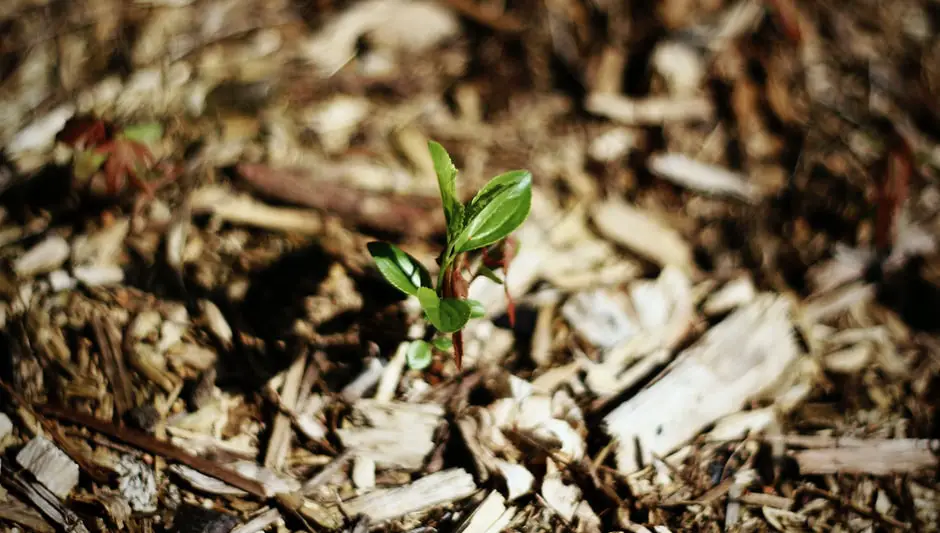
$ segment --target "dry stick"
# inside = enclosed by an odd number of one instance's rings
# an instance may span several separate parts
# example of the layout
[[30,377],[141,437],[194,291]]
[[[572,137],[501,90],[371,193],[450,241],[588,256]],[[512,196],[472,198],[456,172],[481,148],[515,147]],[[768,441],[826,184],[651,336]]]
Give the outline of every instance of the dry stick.
[[102,467],[91,462],[84,455],[59,428],[55,427],[50,421],[35,411],[30,404],[6,383],[0,380],[0,388],[4,389],[13,401],[35,418],[56,444],[84,471],[97,482],[106,484],[111,480],[108,471]]
[[192,455],[171,443],[160,441],[147,434],[126,428],[116,426],[88,415],[50,406],[38,406],[40,411],[50,416],[72,423],[84,426],[90,429],[131,445],[150,453],[156,454],[189,467],[206,475],[213,477],[262,499],[269,497],[262,484],[223,467],[209,460]]
[[347,219],[361,225],[387,228],[420,237],[425,237],[444,229],[444,216],[427,198],[411,195],[378,194],[360,190],[334,182],[313,179],[302,170],[285,168],[279,169],[260,164],[241,163],[237,167],[238,174],[242,180],[264,195],[295,204],[321,210],[343,219]]
[[906,530],[910,529],[910,525],[899,521],[891,517],[885,516],[870,508],[861,506],[831,493],[827,491],[810,486],[804,486],[797,489],[796,493],[793,497],[794,501],[799,493],[803,493],[824,498],[852,511],[862,516],[883,522],[895,528]]

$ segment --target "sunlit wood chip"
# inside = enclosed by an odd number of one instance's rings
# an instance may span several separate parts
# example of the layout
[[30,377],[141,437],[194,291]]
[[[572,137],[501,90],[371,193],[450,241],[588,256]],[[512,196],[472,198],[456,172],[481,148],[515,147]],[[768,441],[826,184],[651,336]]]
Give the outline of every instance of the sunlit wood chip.
[[534,475],[522,465],[511,463],[501,459],[496,459],[495,463],[506,483],[508,493],[507,500],[512,501],[531,492],[534,485],[535,479]]
[[592,344],[602,349],[610,348],[624,341],[637,333],[639,327],[628,316],[621,302],[613,298],[604,291],[600,290],[578,293],[567,300],[561,309],[562,315],[583,338]]
[[581,498],[581,491],[576,485],[566,485],[562,480],[560,473],[556,472],[546,476],[541,487],[541,494],[548,506],[566,521],[570,522],[574,517],[579,502]]
[[235,496],[244,496],[248,493],[210,476],[203,474],[196,470],[184,465],[171,465],[168,469],[171,473],[175,474],[187,482],[189,485],[198,490],[209,494]]
[[714,316],[725,313],[750,302],[756,295],[756,289],[753,282],[749,276],[742,276],[731,281],[726,284],[720,289],[711,294],[705,302],[703,308],[706,315]]
[[368,515],[375,523],[403,516],[409,513],[420,511],[466,498],[477,490],[472,475],[460,468],[454,468],[435,473],[422,478],[406,486],[379,490],[346,501],[341,504],[344,511],[349,517],[358,514]]
[[587,96],[585,107],[589,112],[626,125],[643,126],[661,125],[672,122],[697,122],[710,120],[714,114],[714,109],[710,100],[704,96],[654,97],[635,99],[616,94],[592,93]]
[[702,193],[713,195],[728,195],[752,203],[757,201],[761,195],[758,188],[750,182],[746,176],[718,167],[700,162],[683,154],[673,153],[657,154],[650,157],[648,162],[650,170],[655,174],[669,180],[674,183]]
[[597,206],[593,213],[593,220],[599,232],[608,239],[662,266],[673,265],[682,270],[688,275],[696,274],[697,270],[694,261],[692,248],[678,232],[651,214],[617,199],[611,199]]
[[881,476],[886,475],[912,473],[935,468],[940,464],[937,454],[940,450],[940,441],[921,439],[882,439],[867,441],[856,441],[849,446],[834,448],[821,448],[802,450],[793,453],[802,475],[835,474],[868,474]]
[[195,190],[190,199],[193,214],[211,213],[221,220],[235,224],[242,224],[275,231],[288,231],[315,234],[322,230],[322,220],[319,214],[311,210],[292,208],[273,207],[254,199],[250,196],[235,193],[226,188],[211,186]]
[[498,491],[491,491],[483,501],[470,515],[457,531],[461,533],[497,533],[505,530],[515,513],[515,508],[506,508],[505,499]]
[[773,388],[800,355],[789,318],[791,302],[786,298],[765,294],[734,313],[710,330],[694,345],[680,354],[677,359],[655,383],[622,404],[604,418],[606,432],[618,440],[617,467],[626,474],[639,468],[638,457],[647,464],[654,455],[665,456],[693,437],[701,430],[721,418],[737,411],[748,401]]
[[24,468],[29,471],[50,491],[60,498],[65,499],[79,482],[79,466],[50,441],[42,437],[35,437],[17,454],[16,461]]
[[59,235],[53,235],[40,242],[16,259],[13,265],[14,272],[21,277],[28,277],[40,274],[48,273],[57,269],[63,265],[70,255],[70,247],[67,241]]

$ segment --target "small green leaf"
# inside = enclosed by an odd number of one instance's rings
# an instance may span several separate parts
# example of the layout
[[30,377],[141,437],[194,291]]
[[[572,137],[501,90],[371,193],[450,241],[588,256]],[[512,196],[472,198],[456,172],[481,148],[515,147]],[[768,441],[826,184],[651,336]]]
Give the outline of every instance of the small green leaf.
[[464,220],[464,228],[455,243],[455,251],[458,253],[470,251],[490,245],[506,237],[521,225],[528,216],[531,205],[531,172],[518,170],[505,173],[492,179],[485,187],[478,192],[465,211]]
[[443,333],[451,333],[462,329],[470,319],[471,309],[469,304],[463,300],[452,298],[439,298],[433,290],[425,287],[420,287],[416,294],[426,315],[433,326]]
[[121,136],[127,139],[135,141],[149,146],[153,146],[163,138],[163,129],[160,123],[156,122],[151,122],[132,125],[125,127],[121,132]]
[[431,287],[430,275],[425,267],[416,259],[392,244],[378,241],[368,243],[367,248],[374,259],[379,270],[389,283],[404,293],[410,295],[417,295],[419,287]]
[[428,145],[438,180],[449,239],[455,236],[462,230],[463,214],[463,207],[456,194],[456,182],[457,170],[446,150],[438,143],[430,141]]
[[465,300],[469,304],[471,311],[470,318],[481,318],[486,315],[486,311],[482,303],[476,300],[470,299]]
[[438,336],[433,339],[431,343],[433,347],[441,351],[446,351],[450,350],[453,346],[452,340],[448,337],[442,336]]
[[478,272],[478,274],[483,276],[498,284],[503,284],[503,280],[497,276],[497,274],[491,269],[485,265],[480,265]]
[[410,343],[406,355],[406,360],[409,367],[414,370],[421,370],[429,366],[432,360],[431,346],[426,342],[422,340],[415,340]]
[[100,169],[103,164],[108,158],[108,154],[101,154],[97,153],[92,150],[84,150],[75,153],[73,161],[73,173],[76,178],[83,181],[89,178]]

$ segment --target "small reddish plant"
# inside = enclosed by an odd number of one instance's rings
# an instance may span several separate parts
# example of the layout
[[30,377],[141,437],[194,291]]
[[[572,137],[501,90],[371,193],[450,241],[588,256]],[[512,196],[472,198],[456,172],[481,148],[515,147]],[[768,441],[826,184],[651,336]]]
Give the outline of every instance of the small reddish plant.
[[81,118],[70,121],[59,135],[59,140],[71,146],[75,150],[72,163],[74,177],[80,182],[91,185],[97,177],[104,180],[104,192],[112,197],[124,191],[128,185],[144,192],[147,197],[152,197],[158,182],[151,182],[144,178],[149,175],[162,175],[164,180],[173,179],[172,173],[155,165],[155,158],[150,147],[161,139],[163,134],[162,127],[156,123],[146,123],[118,128],[98,118]]
[[883,128],[887,138],[887,152],[881,162],[876,185],[876,211],[874,231],[874,241],[877,252],[884,257],[889,256],[895,244],[898,228],[898,222],[909,195],[910,183],[913,170],[914,153],[910,145],[892,123],[886,123]]
[[[409,345],[408,362],[411,368],[420,369],[430,365],[432,346],[443,351],[453,348],[457,369],[461,367],[463,348],[462,331],[470,319],[484,316],[485,310],[480,302],[467,298],[470,281],[481,275],[505,286],[505,282],[498,277],[494,270],[502,269],[505,277],[510,262],[518,249],[518,242],[510,236],[528,217],[531,204],[531,173],[525,170],[511,171],[492,178],[467,204],[460,203],[456,190],[457,171],[445,149],[439,143],[429,142],[429,148],[437,175],[446,223],[446,245],[437,260],[440,268],[436,284],[432,282],[429,272],[419,261],[392,244],[378,241],[369,243],[368,248],[379,270],[388,282],[403,293],[417,298],[427,319],[440,334],[451,334],[451,339],[440,335],[430,343],[418,339]],[[514,324],[514,307],[507,287],[509,321]]]

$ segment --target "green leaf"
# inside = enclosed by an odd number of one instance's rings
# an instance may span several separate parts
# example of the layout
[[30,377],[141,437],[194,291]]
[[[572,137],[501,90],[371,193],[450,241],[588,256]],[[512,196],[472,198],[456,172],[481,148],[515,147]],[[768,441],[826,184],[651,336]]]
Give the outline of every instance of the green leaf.
[[89,178],[100,169],[103,164],[108,158],[108,154],[101,154],[97,153],[92,150],[84,150],[75,153],[73,161],[73,173],[76,178],[83,181]]
[[367,248],[374,259],[379,270],[389,283],[404,293],[410,295],[417,295],[419,287],[431,287],[431,279],[427,269],[416,259],[392,244],[379,241],[368,242]]
[[469,304],[471,311],[470,318],[480,318],[486,316],[486,311],[482,303],[476,300],[468,299],[465,301]]
[[443,333],[451,333],[462,329],[470,319],[471,309],[469,304],[463,300],[452,298],[439,298],[434,291],[426,287],[422,287],[417,290],[417,296],[426,315],[433,326]]
[[447,232],[449,240],[462,230],[463,216],[463,207],[456,194],[456,182],[457,170],[446,150],[438,143],[431,140],[428,144],[438,181],[447,227]]
[[410,343],[406,355],[406,360],[409,367],[414,370],[421,370],[429,366],[432,360],[431,346],[426,342],[422,340],[415,340]]
[[470,251],[490,245],[508,236],[524,222],[528,215],[531,205],[531,173],[524,170],[518,170],[505,173],[492,179],[485,187],[478,192],[469,205],[464,216],[464,228],[455,243],[455,252],[460,253]]
[[478,274],[483,276],[498,284],[504,284],[503,280],[491,269],[485,265],[480,265],[478,270]]
[[121,131],[121,135],[125,138],[131,140],[150,146],[154,145],[162,139],[163,135],[163,129],[161,124],[157,122],[151,122],[132,125],[126,127]]
[[453,346],[453,342],[449,337],[443,336],[438,336],[433,339],[431,343],[433,347],[441,351],[446,351],[450,350]]

